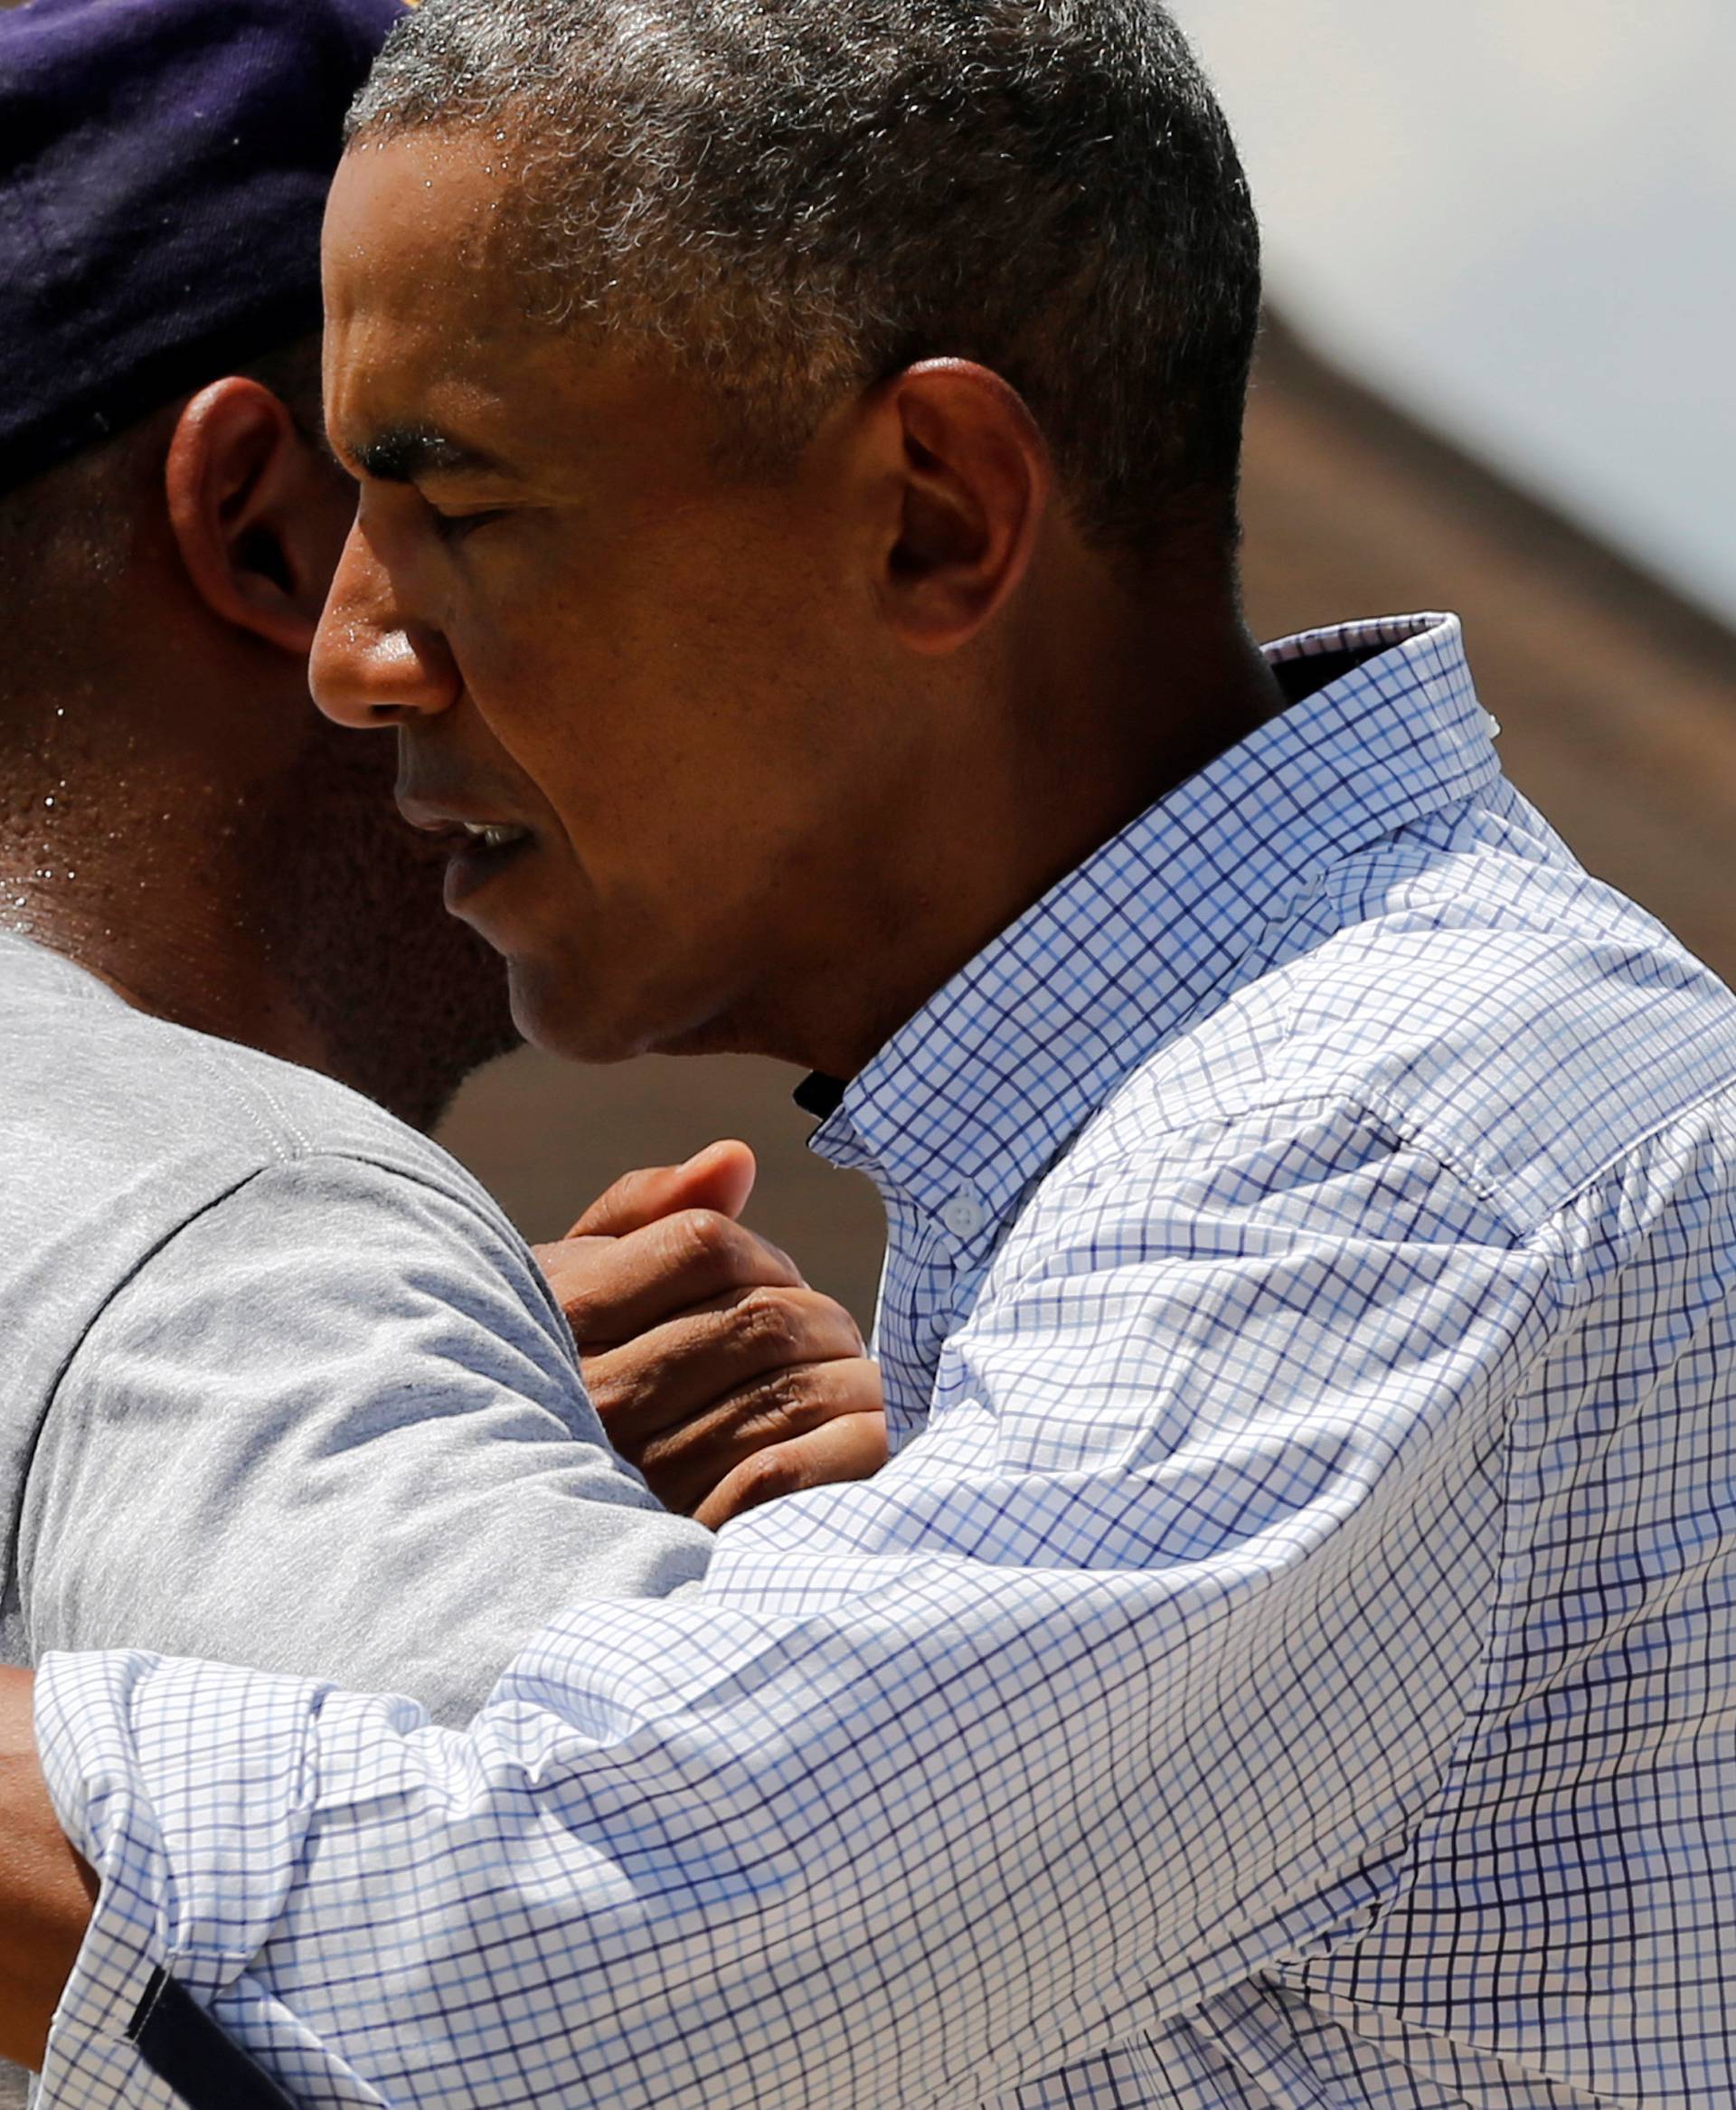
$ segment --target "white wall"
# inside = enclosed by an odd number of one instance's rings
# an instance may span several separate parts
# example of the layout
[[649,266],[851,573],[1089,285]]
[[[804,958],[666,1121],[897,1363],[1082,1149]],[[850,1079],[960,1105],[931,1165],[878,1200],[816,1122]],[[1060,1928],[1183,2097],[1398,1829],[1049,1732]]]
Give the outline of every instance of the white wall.
[[1736,614],[1736,0],[1172,0],[1229,107],[1263,214],[1274,289],[1316,340],[1725,611]]

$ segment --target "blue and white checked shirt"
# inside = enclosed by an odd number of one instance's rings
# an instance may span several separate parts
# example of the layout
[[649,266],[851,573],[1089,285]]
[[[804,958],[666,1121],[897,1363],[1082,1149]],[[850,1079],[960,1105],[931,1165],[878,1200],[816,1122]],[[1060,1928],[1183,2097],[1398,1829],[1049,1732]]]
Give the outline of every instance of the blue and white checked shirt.
[[893,1227],[880,1338],[901,1444],[875,1481],[790,1498],[725,1529],[708,1581],[662,1603],[580,1604],[527,1647],[469,1733],[432,1729],[408,1703],[135,1654],[52,1661],[38,1709],[56,1801],[104,1887],[50,2050],[48,2099],[72,2107],[169,2101],[125,2035],[153,1969],[165,1965],[307,2105],[577,2104],[714,2110],[1051,2109],[1720,2105],[1736,2099],[1730,1977],[1736,1974],[1736,1001],[1644,914],[1590,879],[1501,777],[1451,620],[1423,617],[1292,640],[1277,658],[1369,654],[1132,824],[989,948],[856,1079],[818,1142],[881,1180]]

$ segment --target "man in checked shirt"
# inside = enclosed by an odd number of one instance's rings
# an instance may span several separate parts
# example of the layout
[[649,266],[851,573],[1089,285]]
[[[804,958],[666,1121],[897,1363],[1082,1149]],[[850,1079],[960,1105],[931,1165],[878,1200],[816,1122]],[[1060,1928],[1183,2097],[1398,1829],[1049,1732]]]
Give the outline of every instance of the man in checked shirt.
[[52,1659],[34,1694],[8,1693],[4,2041],[42,2052],[53,2104],[823,2105],[1605,2106],[1729,2103],[1736,1548],[1736,1001],[1650,919],[1590,879],[1503,778],[1450,617],[1395,618],[1255,648],[1238,616],[1233,489],[1259,274],[1251,209],[1222,118],[1175,29],[1149,0],[432,0],[395,36],[359,107],[327,225],[328,420],[363,496],[315,659],[329,714],[401,728],[410,816],[451,840],[448,900],[507,957],[520,1022],[577,1055],[737,1046],[807,1060],[821,1151],[877,1178],[892,1230],[878,1332],[897,1454],[872,1482],[806,1492],[729,1523],[705,1579],[662,1604],[576,1604],[524,1651],[468,1731],[434,1729],[404,1703],[136,1654]]

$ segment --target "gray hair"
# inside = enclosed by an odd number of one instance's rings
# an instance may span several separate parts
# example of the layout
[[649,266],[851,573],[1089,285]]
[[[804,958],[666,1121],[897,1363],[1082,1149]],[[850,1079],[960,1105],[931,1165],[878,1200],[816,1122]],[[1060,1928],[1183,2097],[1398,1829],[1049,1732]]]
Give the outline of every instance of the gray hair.
[[1247,185],[1221,109],[1183,37],[1157,0],[426,0],[395,29],[350,118],[351,142],[380,141],[420,127],[492,137],[514,159],[531,308],[550,322],[658,339],[723,398],[729,451],[769,468],[794,456],[832,403],[924,356],[969,357],[1001,374],[1031,405],[1083,525],[1107,542],[1156,547],[1188,522],[1233,542],[1241,423],[1260,302],[1259,237]]

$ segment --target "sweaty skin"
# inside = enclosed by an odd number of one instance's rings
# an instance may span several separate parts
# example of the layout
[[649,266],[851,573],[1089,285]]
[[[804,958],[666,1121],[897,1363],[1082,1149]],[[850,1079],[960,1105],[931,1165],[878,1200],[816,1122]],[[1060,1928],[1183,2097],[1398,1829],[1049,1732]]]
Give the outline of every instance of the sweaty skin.
[[[0,664],[0,921],[95,972],[143,1010],[327,1073],[376,1099],[415,1127],[430,1127],[466,1074],[515,1043],[499,963],[442,909],[439,860],[393,809],[394,743],[341,739],[308,705],[306,663],[320,607],[354,510],[354,490],[268,388],[232,375],[156,414],[118,443],[127,474],[115,476],[111,504],[129,509],[123,564],[91,568],[75,534],[49,554]],[[45,488],[39,508],[54,522],[55,493]]]

